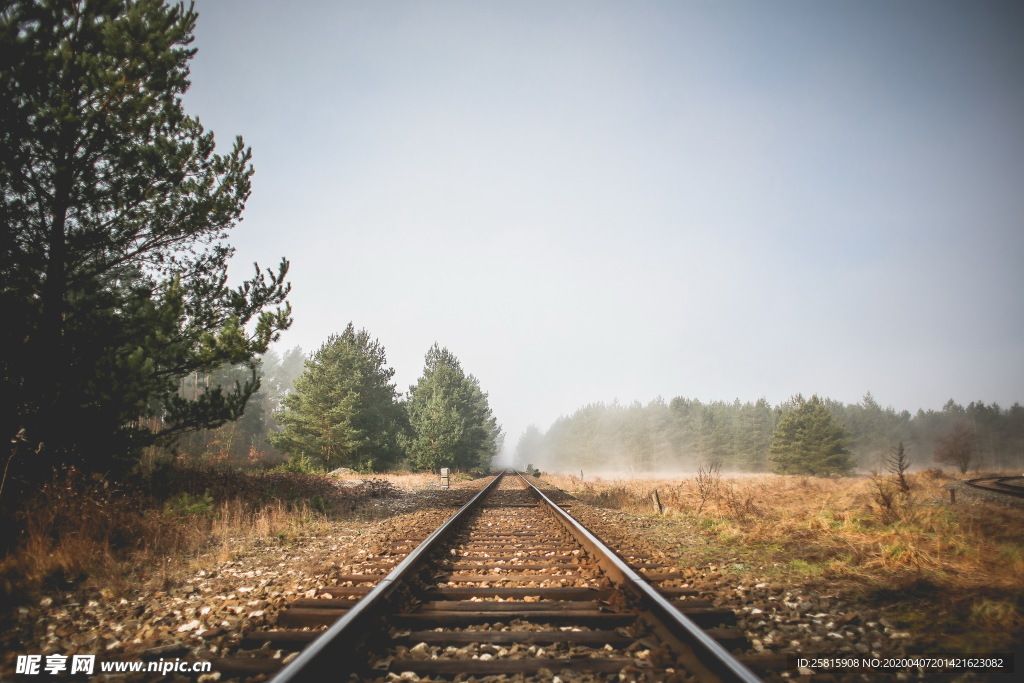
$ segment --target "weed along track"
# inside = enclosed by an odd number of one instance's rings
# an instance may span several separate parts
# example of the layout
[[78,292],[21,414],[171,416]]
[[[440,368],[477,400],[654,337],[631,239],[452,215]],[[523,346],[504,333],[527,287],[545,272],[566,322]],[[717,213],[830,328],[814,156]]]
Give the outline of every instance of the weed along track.
[[[643,553],[628,554],[629,539],[619,539],[620,557],[522,477],[512,472],[497,476],[456,514],[424,538],[412,532],[363,564],[358,573],[339,575],[337,586],[320,590],[316,596],[297,600],[281,613],[275,630],[247,633],[242,644],[254,654],[216,660],[213,668],[226,676],[273,675],[276,682],[411,678],[472,680],[508,676],[518,680],[531,679],[672,681],[755,681],[760,679],[727,650],[747,645],[741,633],[730,627],[735,615],[696,598],[694,590],[678,586],[678,569],[649,563]],[[279,660],[266,656],[284,650]]]

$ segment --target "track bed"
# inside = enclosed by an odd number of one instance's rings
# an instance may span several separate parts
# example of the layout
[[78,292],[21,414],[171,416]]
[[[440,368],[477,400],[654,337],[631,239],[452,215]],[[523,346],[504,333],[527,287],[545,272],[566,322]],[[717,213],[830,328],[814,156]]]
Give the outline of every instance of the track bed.
[[[620,548],[620,558],[518,475],[499,477],[424,542],[420,538],[396,539],[388,550],[368,560],[358,573],[338,576],[338,585],[320,591],[316,597],[297,600],[279,615],[277,630],[247,633],[244,643],[258,656],[221,659],[213,669],[235,676],[276,674],[277,681],[336,680],[393,680],[398,677],[445,680],[522,680],[527,679],[672,681],[677,680],[759,680],[726,650],[747,645],[731,611],[716,608],[686,588],[676,587],[676,569],[648,563],[645,555]],[[303,652],[273,659],[258,654],[291,650]],[[779,662],[756,662],[777,667]]]

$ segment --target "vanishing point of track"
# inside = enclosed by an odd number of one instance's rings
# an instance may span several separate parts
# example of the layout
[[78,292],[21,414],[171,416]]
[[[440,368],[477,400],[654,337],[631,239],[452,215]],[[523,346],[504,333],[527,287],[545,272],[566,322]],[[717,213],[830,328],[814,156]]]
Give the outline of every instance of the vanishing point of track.
[[[317,598],[297,600],[278,616],[279,630],[246,634],[249,646],[302,651],[282,668],[280,660],[230,658],[214,666],[228,675],[275,674],[275,683],[330,680],[363,680],[410,672],[421,678],[440,679],[501,676],[542,677],[582,677],[588,680],[645,680],[754,681],[761,680],[726,649],[746,646],[742,633],[731,627],[735,615],[696,597],[692,589],[672,585],[679,577],[672,568],[646,563],[642,553],[614,552],[522,476],[503,473],[494,479],[423,542],[397,542],[392,549],[397,561],[387,574],[341,575],[340,585],[322,590]],[[777,670],[780,662],[752,662]]]

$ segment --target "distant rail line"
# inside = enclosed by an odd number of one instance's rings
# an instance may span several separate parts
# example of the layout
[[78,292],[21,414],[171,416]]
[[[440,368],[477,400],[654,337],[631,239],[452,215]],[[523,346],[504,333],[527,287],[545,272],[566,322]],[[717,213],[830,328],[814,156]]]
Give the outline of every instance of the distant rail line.
[[635,680],[759,681],[753,670],[765,673],[786,668],[778,655],[733,656],[729,649],[749,647],[732,610],[717,608],[682,583],[680,569],[651,562],[652,557],[629,549],[629,539],[617,539],[617,553],[520,474],[511,471],[498,475],[443,524],[424,538],[397,539],[387,553],[368,559],[357,574],[341,575],[338,586],[321,589],[316,597],[296,600],[279,615],[276,630],[247,633],[242,643],[253,651],[301,651],[284,666],[280,659],[235,656],[214,661],[214,669],[227,676],[274,675],[275,683],[380,678],[407,672],[433,679],[503,675],[591,675],[600,680],[619,680],[620,674]]
[[1012,476],[1010,477],[992,477],[971,479],[966,481],[967,484],[973,487],[987,491],[1016,497],[1020,498],[1024,498],[1024,476]]

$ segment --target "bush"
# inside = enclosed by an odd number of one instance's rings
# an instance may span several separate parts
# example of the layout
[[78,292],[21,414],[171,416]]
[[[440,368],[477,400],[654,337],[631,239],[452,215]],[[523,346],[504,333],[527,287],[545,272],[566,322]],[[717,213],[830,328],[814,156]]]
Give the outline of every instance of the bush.
[[302,454],[291,456],[280,465],[273,469],[272,472],[281,472],[305,474],[316,474],[324,472],[323,468],[319,467],[309,458]]
[[309,500],[309,507],[313,510],[322,514],[328,514],[332,507],[331,502],[326,498],[318,494],[314,494]]
[[8,529],[18,529],[17,543],[0,563],[0,602],[7,598],[25,599],[30,591],[42,587],[65,589],[90,576],[106,576],[117,582],[124,569],[118,565],[118,558],[129,558],[132,569],[138,568],[146,556],[174,556],[204,539],[207,525],[182,524],[152,511],[159,506],[152,497],[136,488],[119,486],[100,477],[86,475],[72,466],[55,472],[52,478],[15,518],[6,520]]
[[167,501],[164,506],[164,515],[181,518],[188,517],[199,517],[212,518],[214,514],[214,499],[207,488],[202,494],[191,494],[187,492],[183,492]]

